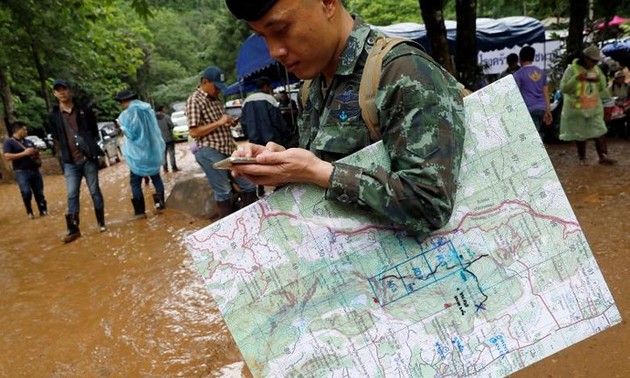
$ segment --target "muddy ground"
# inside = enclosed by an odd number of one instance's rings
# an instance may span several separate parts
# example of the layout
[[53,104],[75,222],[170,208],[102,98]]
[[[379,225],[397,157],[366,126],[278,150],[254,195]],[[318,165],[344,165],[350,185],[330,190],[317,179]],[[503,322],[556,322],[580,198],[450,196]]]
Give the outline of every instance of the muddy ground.
[[[157,215],[150,211],[148,219],[133,222],[127,168],[124,163],[100,170],[100,179],[105,198],[108,231],[101,233],[97,231],[90,198],[84,184],[81,196],[81,229],[84,237],[67,246],[60,241],[64,233],[65,187],[62,175],[46,174],[45,193],[49,203],[50,216],[27,221],[16,184],[0,184],[0,330],[0,377],[186,377],[249,376],[238,351],[210,297],[205,291],[182,242],[185,236],[207,225],[209,221],[168,209],[164,214]],[[619,164],[611,167],[596,164],[594,147],[589,145],[590,166],[579,166],[572,144],[548,145],[548,151],[624,320],[621,324],[554,355],[518,373],[513,377],[630,377],[630,331],[626,321],[630,315],[630,288],[628,276],[630,238],[628,231],[630,212],[630,141],[612,140],[609,147],[612,156],[619,159]],[[181,172],[163,174],[168,194],[176,181],[200,173],[185,144],[178,144],[177,151]],[[149,197],[150,189],[145,187],[145,195]]]

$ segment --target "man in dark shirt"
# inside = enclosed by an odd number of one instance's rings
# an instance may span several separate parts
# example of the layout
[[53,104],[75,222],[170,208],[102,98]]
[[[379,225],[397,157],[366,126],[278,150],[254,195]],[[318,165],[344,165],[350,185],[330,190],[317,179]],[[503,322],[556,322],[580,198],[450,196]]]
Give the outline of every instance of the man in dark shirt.
[[279,108],[286,125],[289,131],[290,137],[287,143],[289,147],[297,147],[299,144],[299,136],[297,120],[298,116],[298,107],[296,101],[290,98],[285,90],[281,90],[279,96]]
[[271,141],[286,147],[289,136],[289,132],[283,119],[278,102],[272,95],[271,81],[265,77],[261,77],[256,80],[257,91],[249,95],[243,103],[241,120],[241,124],[250,142],[257,144],[264,145]]
[[179,171],[179,168],[177,167],[175,153],[175,141],[172,133],[173,131],[174,125],[169,115],[164,112],[164,106],[161,105],[156,107],[156,114],[157,122],[161,132],[164,141],[166,146],[164,161],[163,167],[165,172],[169,172],[168,166],[167,157],[170,162],[171,168],[173,172]]
[[74,241],[81,236],[79,228],[80,193],[81,179],[85,177],[93,203],[98,226],[100,232],[106,231],[104,216],[104,201],[99,184],[98,173],[99,166],[98,157],[104,155],[97,143],[98,131],[96,119],[92,111],[88,108],[74,103],[72,91],[68,82],[63,79],[56,79],[53,85],[54,95],[60,103],[50,112],[47,126],[52,136],[58,143],[66,181],[68,209],[66,216],[67,232],[63,240],[66,243]]
[[12,124],[12,137],[6,140],[3,145],[4,158],[11,162],[27,213],[30,219],[34,218],[31,202],[33,194],[41,217],[47,215],[47,206],[43,191],[44,187],[43,179],[39,169],[41,162],[39,155],[39,151],[32,142],[25,138],[27,135],[27,125],[23,122],[18,121]]

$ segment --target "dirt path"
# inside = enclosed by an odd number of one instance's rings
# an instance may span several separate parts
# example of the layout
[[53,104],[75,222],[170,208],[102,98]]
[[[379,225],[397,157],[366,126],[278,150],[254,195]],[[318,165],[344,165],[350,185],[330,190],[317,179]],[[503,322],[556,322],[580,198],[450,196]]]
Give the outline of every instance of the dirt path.
[[[172,210],[158,216],[150,212],[147,220],[131,221],[132,212],[127,168],[124,163],[101,170],[100,175],[106,203],[107,233],[97,233],[91,202],[84,184],[81,196],[81,229],[84,236],[70,245],[62,245],[61,240],[64,233],[65,187],[62,175],[45,176],[45,193],[49,202],[51,216],[30,221],[26,218],[16,185],[0,185],[0,296],[0,377],[169,377],[250,376],[231,337],[194,269],[182,243],[185,236],[209,223]],[[624,319],[630,315],[628,274],[630,238],[627,228],[630,211],[630,141],[611,141],[610,154],[620,159],[620,165],[605,168],[596,164],[585,167],[578,167],[573,145],[551,145],[548,151]],[[514,377],[626,377],[630,369],[630,331],[625,321],[621,325],[599,334],[517,373]],[[184,144],[178,144],[178,165],[185,171],[163,175],[168,193],[176,181],[188,175],[201,174]],[[589,145],[589,157],[595,162],[593,146]],[[145,196],[149,197],[150,189],[145,188]]]

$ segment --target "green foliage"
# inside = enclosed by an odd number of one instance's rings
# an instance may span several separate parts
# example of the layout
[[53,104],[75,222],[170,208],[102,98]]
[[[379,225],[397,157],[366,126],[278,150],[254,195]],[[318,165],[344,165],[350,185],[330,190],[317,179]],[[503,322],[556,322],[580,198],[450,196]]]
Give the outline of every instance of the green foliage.
[[348,10],[359,15],[368,23],[376,25],[389,25],[394,23],[407,22],[411,22],[422,23],[422,19],[420,15],[419,4],[417,0],[382,0],[378,1],[368,0],[348,0],[346,5]]
[[[236,57],[242,41],[251,33],[246,24],[235,19],[227,10],[223,0],[5,0],[0,3],[0,68],[7,78],[15,114],[33,126],[40,126],[53,102],[51,84],[55,77],[64,77],[78,85],[78,97],[89,103],[98,110],[102,118],[109,119],[116,117],[121,108],[112,99],[116,92],[127,87],[138,92],[145,99],[154,103],[167,104],[185,99],[195,88],[199,81],[199,73],[210,64],[222,67],[230,83],[236,79]],[[351,12],[360,14],[365,21],[378,26],[401,22],[422,22],[418,0],[343,0],[344,4]],[[501,17],[526,14],[540,18],[569,15],[569,0],[528,0],[517,2],[502,0],[478,0],[478,17]],[[606,17],[613,14],[628,15],[630,0],[595,0],[595,17]],[[448,0],[443,13],[445,19],[455,19],[454,0]],[[12,102],[3,98],[2,112]]]

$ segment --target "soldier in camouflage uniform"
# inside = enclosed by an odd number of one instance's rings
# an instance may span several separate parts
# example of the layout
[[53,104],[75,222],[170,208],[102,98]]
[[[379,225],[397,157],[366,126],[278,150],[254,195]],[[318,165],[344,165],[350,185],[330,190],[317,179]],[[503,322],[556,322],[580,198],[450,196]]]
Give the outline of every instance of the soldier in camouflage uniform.
[[453,207],[464,136],[464,111],[460,86],[452,76],[416,47],[406,44],[397,45],[385,57],[376,100],[383,143],[391,158],[391,170],[378,169],[373,171],[335,162],[340,158],[353,153],[372,143],[368,128],[362,119],[358,101],[359,85],[364,65],[377,33],[345,10],[340,0],[269,0],[255,3],[244,0],[225,0],[229,8],[238,18],[247,20],[251,28],[265,38],[271,55],[301,79],[313,79],[300,123],[300,149],[285,150],[274,143],[265,146],[249,145],[234,153],[238,156],[256,156],[259,163],[235,167],[232,172],[259,184],[275,186],[290,182],[310,182],[326,188],[326,199],[368,208],[386,217],[422,238],[448,221]]

